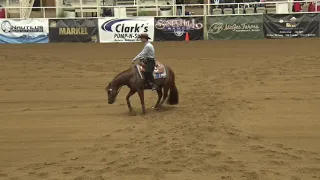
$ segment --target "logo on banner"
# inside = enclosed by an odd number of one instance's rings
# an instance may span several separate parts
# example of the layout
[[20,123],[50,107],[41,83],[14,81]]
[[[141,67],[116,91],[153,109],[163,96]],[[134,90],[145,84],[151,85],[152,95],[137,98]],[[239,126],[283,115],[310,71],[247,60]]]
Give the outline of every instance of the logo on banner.
[[4,20],[0,20],[0,43],[8,43],[12,44],[23,43],[48,43],[49,38],[48,35],[49,34],[48,19],[32,19],[14,20],[2,19]]
[[39,33],[44,32],[44,30],[43,26],[39,26],[21,25],[13,25],[7,20],[6,20],[1,23],[1,28],[3,32],[8,33]]
[[293,28],[297,27],[298,23],[297,24],[297,19],[295,17],[291,17],[289,21],[286,21],[281,19],[280,18],[279,23],[283,24],[281,23],[287,23],[284,25],[288,28]]
[[221,22],[216,22],[211,25],[208,31],[209,33],[213,34],[217,34],[223,31],[227,31],[242,32],[251,32],[260,31],[260,27],[259,24],[249,24],[245,23],[239,24],[225,24]]
[[177,18],[175,19],[160,19],[156,22],[155,27],[155,28],[160,30],[165,31],[173,32],[176,36],[180,37],[181,36],[185,33],[185,31],[195,30],[199,30],[203,28],[203,24],[199,22],[196,22],[196,19],[185,19]]
[[149,29],[149,24],[147,20],[139,19],[113,19],[103,23],[100,28],[104,31],[109,32],[114,34],[113,37],[115,41],[123,41],[124,38],[125,40],[126,41],[136,41],[137,38],[139,34],[144,33],[148,33]]
[[[59,35],[67,36],[70,35],[81,35],[79,36],[83,35],[87,36],[88,34],[88,28],[84,26],[83,27],[79,26],[80,27],[60,27],[58,28],[59,30]],[[57,28],[57,24],[55,21],[51,21],[50,24],[50,28]]]
[[297,34],[302,34],[305,27],[303,26],[298,27],[298,19],[294,17],[293,17],[288,20],[286,20],[280,19],[279,22],[284,27],[280,27],[279,30],[280,30],[279,33],[286,34],[285,36],[289,37],[293,36],[292,37],[299,35]]

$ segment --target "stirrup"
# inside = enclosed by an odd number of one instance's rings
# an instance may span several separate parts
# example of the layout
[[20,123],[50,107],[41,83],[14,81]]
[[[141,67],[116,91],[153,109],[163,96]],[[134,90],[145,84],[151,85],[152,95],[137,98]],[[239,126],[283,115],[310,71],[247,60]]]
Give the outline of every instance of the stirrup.
[[151,84],[152,90],[158,90],[160,88],[154,84]]

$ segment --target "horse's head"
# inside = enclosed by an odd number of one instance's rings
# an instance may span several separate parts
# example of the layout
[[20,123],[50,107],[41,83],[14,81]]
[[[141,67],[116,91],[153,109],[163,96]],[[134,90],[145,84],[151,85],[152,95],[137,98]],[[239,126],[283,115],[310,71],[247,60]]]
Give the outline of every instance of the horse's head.
[[110,82],[107,87],[105,89],[108,95],[108,102],[109,104],[113,104],[116,100],[116,98],[118,94],[119,90],[118,92],[119,87],[112,86],[112,85]]

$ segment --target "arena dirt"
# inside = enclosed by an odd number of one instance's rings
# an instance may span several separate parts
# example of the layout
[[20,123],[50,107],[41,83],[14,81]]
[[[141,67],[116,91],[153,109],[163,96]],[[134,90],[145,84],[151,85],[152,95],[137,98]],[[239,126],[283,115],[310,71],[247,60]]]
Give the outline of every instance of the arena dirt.
[[156,103],[156,92],[146,91],[147,116],[140,116],[141,109],[137,94],[131,100],[137,116],[129,115],[124,98],[128,91],[128,87],[122,89],[115,104],[109,106],[104,88],[114,76],[129,67],[131,60],[142,48],[142,44],[55,44],[33,45],[1,45],[0,86],[0,179],[35,180],[39,179],[112,180],[220,180],[320,180],[320,110],[320,68],[319,39],[297,39],[291,40],[217,41],[188,42],[165,42],[155,43],[157,59],[173,68],[176,74],[176,81],[180,97],[180,104],[176,106],[166,106],[163,111],[157,112],[150,108]]

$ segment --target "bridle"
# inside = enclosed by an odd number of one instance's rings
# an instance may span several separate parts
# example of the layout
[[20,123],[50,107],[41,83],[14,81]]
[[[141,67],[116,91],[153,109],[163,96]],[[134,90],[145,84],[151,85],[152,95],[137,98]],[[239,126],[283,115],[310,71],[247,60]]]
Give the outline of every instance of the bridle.
[[[115,98],[113,99],[116,99],[117,95],[118,95],[122,87],[121,85],[117,90],[116,95],[115,93]],[[110,89],[113,89],[111,88],[112,86],[112,81],[110,84]]]

